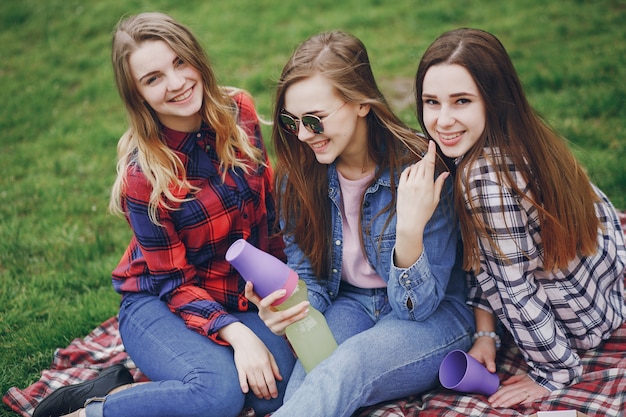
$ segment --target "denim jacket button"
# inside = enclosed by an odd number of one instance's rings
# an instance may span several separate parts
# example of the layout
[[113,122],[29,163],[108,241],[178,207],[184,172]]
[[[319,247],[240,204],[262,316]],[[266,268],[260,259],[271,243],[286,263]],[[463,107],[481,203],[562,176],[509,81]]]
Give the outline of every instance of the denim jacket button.
[[341,245],[341,240],[337,239],[336,241],[335,239],[335,245],[337,246]]

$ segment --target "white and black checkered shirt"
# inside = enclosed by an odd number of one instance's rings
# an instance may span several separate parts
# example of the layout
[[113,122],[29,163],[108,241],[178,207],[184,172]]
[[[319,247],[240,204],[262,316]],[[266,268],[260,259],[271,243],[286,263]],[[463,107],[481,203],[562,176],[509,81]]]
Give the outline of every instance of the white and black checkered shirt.
[[[541,385],[551,390],[557,389],[573,382],[581,376],[582,369],[577,351],[596,347],[624,322],[626,315],[624,296],[624,271],[626,260],[624,237],[616,211],[605,195],[595,188],[602,201],[595,205],[601,225],[598,234],[598,252],[592,257],[578,257],[570,262],[567,268],[552,272],[543,271],[543,247],[537,210],[525,200],[515,195],[509,185],[500,183],[488,158],[484,155],[462,174],[469,175],[469,189],[463,192],[476,206],[472,214],[480,217],[491,231],[491,237],[502,253],[494,250],[487,239],[480,239],[481,270],[478,275],[469,279],[468,304],[494,312],[514,337],[531,369],[529,376]],[[511,163],[508,168],[519,189],[528,190],[527,183]]]

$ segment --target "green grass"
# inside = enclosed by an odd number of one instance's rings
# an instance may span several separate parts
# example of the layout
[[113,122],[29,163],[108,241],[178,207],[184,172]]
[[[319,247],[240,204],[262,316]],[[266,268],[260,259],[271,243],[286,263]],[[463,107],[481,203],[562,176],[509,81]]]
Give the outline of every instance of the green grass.
[[[402,118],[415,127],[412,80],[419,58],[429,43],[441,32],[461,26],[479,27],[495,33],[509,50],[527,90],[530,101],[545,118],[571,141],[572,148],[592,177],[618,207],[626,208],[626,53],[626,1],[520,0],[513,2],[472,1],[358,0],[304,2],[297,0],[231,0],[227,1],[123,0],[100,1],[66,0],[5,0],[0,3],[0,89],[4,98],[0,118],[0,392],[14,386],[22,388],[37,380],[40,372],[48,366],[55,348],[65,346],[74,338],[83,336],[117,311],[119,296],[111,289],[110,274],[123,252],[130,235],[126,222],[107,213],[108,195],[114,176],[116,141],[125,128],[126,117],[114,86],[109,60],[111,31],[121,16],[149,10],[166,11],[192,28],[206,47],[222,84],[244,87],[254,94],[261,115],[270,117],[274,84],[286,59],[297,44],[313,33],[334,28],[350,31],[366,42],[379,83]],[[15,415],[3,406],[0,417]]]

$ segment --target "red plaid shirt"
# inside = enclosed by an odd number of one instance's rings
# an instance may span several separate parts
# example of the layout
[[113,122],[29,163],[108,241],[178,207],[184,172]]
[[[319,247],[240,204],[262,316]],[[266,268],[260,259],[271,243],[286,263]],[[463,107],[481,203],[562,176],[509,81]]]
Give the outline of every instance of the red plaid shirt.
[[168,304],[171,311],[181,316],[189,328],[208,336],[219,344],[226,344],[216,336],[219,329],[238,320],[228,311],[246,311],[251,307],[244,295],[244,282],[236,271],[225,259],[226,250],[236,240],[241,238],[285,261],[281,236],[270,237],[275,219],[275,208],[271,193],[272,173],[263,143],[257,115],[251,99],[242,93],[234,97],[239,110],[239,124],[248,134],[252,143],[264,151],[267,166],[245,175],[239,168],[227,172],[224,182],[219,168],[220,161],[215,151],[215,133],[204,124],[199,132],[185,133],[163,128],[163,133],[169,147],[174,150],[184,164],[188,181],[200,189],[190,201],[179,204],[176,210],[158,209],[161,226],[152,223],[148,214],[148,203],[151,187],[138,165],[131,166],[128,171],[126,191],[123,203],[133,236],[127,250],[113,273],[113,286],[119,293],[144,292],[157,295]]

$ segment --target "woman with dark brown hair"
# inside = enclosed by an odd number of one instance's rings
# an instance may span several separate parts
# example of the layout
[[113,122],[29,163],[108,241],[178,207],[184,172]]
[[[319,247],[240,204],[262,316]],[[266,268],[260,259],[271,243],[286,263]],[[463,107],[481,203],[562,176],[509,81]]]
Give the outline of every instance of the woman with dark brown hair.
[[583,371],[577,351],[595,348],[625,321],[624,280],[626,257],[623,233],[615,210],[605,195],[593,185],[562,137],[534,112],[527,100],[511,60],[501,42],[492,34],[476,29],[458,29],[443,34],[429,46],[419,65],[416,76],[416,97],[418,118],[423,131],[436,142],[446,156],[456,159],[455,198],[462,231],[465,268],[474,272],[470,284],[469,304],[474,306],[477,331],[470,354],[495,372],[496,340],[496,319],[510,332],[530,367],[530,372],[509,378],[490,399],[493,405],[505,407],[530,402],[577,380]]

